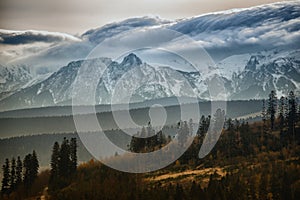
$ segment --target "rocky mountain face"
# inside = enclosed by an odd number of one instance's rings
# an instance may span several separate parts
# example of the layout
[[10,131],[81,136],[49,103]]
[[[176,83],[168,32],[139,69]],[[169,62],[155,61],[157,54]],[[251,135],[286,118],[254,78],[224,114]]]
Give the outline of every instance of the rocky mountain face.
[[12,66],[8,67],[6,66],[0,65],[0,100],[19,90],[21,88],[27,83],[31,80],[33,79],[32,75],[30,72],[29,68],[25,66]]
[[[134,54],[129,54],[120,62],[113,61],[108,58],[100,58],[83,61],[75,61],[70,63],[53,74],[45,80],[25,88],[20,91],[13,94],[0,102],[1,108],[8,109],[13,109],[23,107],[35,107],[57,105],[70,105],[73,93],[73,85],[79,70],[83,63],[89,66],[88,70],[85,75],[94,80],[100,81],[97,85],[95,98],[96,104],[124,103],[126,95],[131,94],[130,101],[135,102],[176,96],[179,97],[199,97],[200,99],[209,100],[209,94],[207,82],[216,75],[215,71],[210,77],[198,72],[187,72],[176,70],[170,67],[154,67],[142,61],[139,57]],[[240,66],[241,55],[231,57],[217,64],[220,78],[224,81],[224,85],[229,99],[255,99],[266,98],[271,90],[276,90],[279,96],[287,94],[292,89],[299,95],[300,81],[300,66],[299,51],[287,52],[270,51],[254,54],[246,54],[242,56],[245,61],[245,65],[230,73],[226,68],[228,64],[233,66],[238,62]],[[107,69],[97,69],[106,65]],[[88,83],[77,83],[83,86]],[[83,98],[90,98],[86,96]]]
[[287,95],[289,91],[294,90],[299,96],[300,88],[300,68],[299,51],[285,52],[269,51],[271,52],[258,53],[253,55],[249,55],[249,59],[246,64],[243,71],[237,72],[233,72],[232,76],[230,80],[231,84],[231,90],[230,99],[256,99],[267,98],[267,97],[271,90],[275,90],[278,96]]

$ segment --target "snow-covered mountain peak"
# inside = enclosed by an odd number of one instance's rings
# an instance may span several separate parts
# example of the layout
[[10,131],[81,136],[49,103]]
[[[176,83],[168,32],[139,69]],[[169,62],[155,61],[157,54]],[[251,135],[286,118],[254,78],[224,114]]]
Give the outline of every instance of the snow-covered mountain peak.
[[251,56],[246,66],[245,67],[246,70],[255,71],[256,69],[256,67],[259,63],[257,57],[258,56]]
[[123,66],[138,66],[142,64],[142,60],[137,56],[133,53],[130,53],[128,56],[124,57],[124,58],[121,64]]

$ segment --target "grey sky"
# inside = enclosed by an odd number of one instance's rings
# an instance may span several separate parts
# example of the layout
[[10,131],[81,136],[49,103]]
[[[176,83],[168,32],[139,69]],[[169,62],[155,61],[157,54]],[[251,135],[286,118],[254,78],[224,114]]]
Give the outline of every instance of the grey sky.
[[38,30],[43,30],[63,32],[74,34],[80,34],[89,29],[99,27],[107,23],[135,16],[153,15],[157,15],[163,18],[174,19],[198,15],[209,12],[218,11],[234,8],[248,7],[267,3],[278,2],[278,0],[83,0],[1,0],[0,5],[0,28],[4,29],[19,30],[25,30],[29,29]]

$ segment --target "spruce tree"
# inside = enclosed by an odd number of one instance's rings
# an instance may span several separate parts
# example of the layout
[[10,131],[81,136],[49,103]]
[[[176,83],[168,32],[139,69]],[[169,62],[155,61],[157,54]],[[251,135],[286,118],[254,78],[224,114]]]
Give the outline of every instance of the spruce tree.
[[6,158],[5,163],[2,168],[3,172],[2,185],[1,193],[4,194],[9,194],[10,184],[10,171],[9,160],[7,159]]
[[279,109],[279,116],[280,130],[281,134],[282,134],[285,121],[285,98],[283,97],[280,98]]
[[294,94],[292,90],[289,94],[288,99],[288,117],[287,115],[288,123],[288,129],[289,133],[293,136],[293,141],[295,138],[295,126],[297,109],[296,99]]
[[35,151],[33,149],[33,152],[31,158],[31,176],[32,182],[37,178],[38,174],[39,164],[37,156]]
[[268,110],[267,110],[270,118],[271,126],[271,130],[274,130],[275,121],[276,109],[277,105],[277,101],[276,92],[272,90],[270,94],[269,93],[268,106]]
[[55,142],[53,146],[51,158],[51,164],[50,162],[51,167],[51,171],[50,182],[56,180],[58,178],[59,174],[59,164],[60,154],[60,150],[59,143],[57,142]]
[[178,136],[177,134],[178,143],[180,146],[184,146],[188,138],[189,133],[189,129],[186,121],[182,122],[180,122],[179,127],[178,134],[177,132]]
[[202,115],[200,120],[199,127],[197,135],[200,137],[200,136],[204,136],[206,132],[206,119],[204,115]]
[[70,156],[70,147],[69,142],[65,137],[61,145],[59,157],[60,157],[59,162],[59,166],[58,164],[59,169],[58,169],[60,178],[61,177],[65,177],[65,178],[69,176],[70,174],[70,167],[71,163]]
[[23,182],[26,189],[29,189],[32,183],[31,174],[31,162],[32,158],[31,160],[32,155],[31,154],[27,154],[24,159],[23,163],[24,171],[24,180]]
[[32,154],[27,154],[24,159],[23,163],[24,171],[24,178],[23,183],[27,191],[28,192],[34,182],[37,177],[38,173],[39,165],[36,153],[34,150]]
[[11,163],[10,179],[10,187],[11,191],[14,191],[16,188],[16,162],[15,158],[12,158]]
[[267,119],[267,115],[266,102],[264,99],[262,102],[262,113],[261,113],[263,125],[262,126],[262,132],[261,139],[261,143],[264,143],[265,142],[265,138],[268,133]]
[[71,138],[70,145],[70,153],[71,165],[71,169],[70,169],[72,174],[76,172],[77,166],[77,143],[76,138]]
[[16,172],[16,187],[20,186],[22,182],[22,174],[23,164],[20,158],[20,157],[19,155],[17,159]]

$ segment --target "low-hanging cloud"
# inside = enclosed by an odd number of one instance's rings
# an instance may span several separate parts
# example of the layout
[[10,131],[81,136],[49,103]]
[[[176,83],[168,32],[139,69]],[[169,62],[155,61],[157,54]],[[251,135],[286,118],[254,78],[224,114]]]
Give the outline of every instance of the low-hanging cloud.
[[227,49],[252,45],[260,46],[266,49],[284,45],[300,44],[300,1],[294,1],[292,2],[285,2],[266,5],[245,9],[240,9],[224,12],[214,13],[180,21],[169,28],[188,35],[192,37],[196,40],[205,48],[211,49],[218,48],[229,48]]
[[39,42],[50,43],[54,43],[66,41],[80,41],[80,39],[74,36],[62,33],[53,32],[41,31],[35,31],[31,30],[27,31],[16,31],[6,30],[0,29],[0,44],[17,45],[21,44],[25,44]]
[[82,38],[86,38],[91,42],[96,44],[101,42],[105,39],[109,38],[130,30],[143,28],[148,27],[157,26],[170,23],[172,21],[162,19],[157,16],[145,16],[143,17],[137,17],[128,19],[118,22],[108,24],[102,27],[96,29],[92,29],[86,32],[82,35]]

